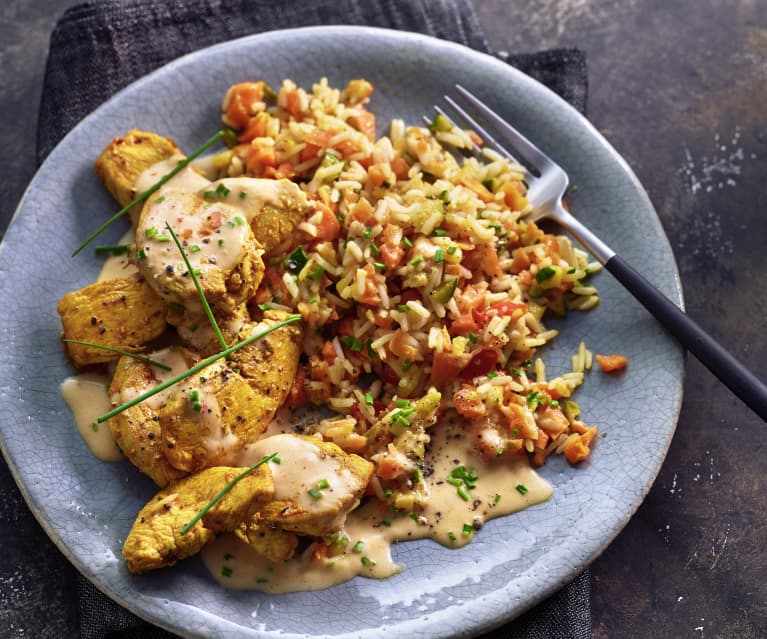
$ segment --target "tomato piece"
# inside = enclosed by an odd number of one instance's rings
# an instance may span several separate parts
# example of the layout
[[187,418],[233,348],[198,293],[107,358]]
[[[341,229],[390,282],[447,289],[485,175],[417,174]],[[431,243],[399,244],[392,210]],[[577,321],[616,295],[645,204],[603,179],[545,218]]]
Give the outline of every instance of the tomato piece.
[[299,366],[296,372],[292,385],[285,403],[290,408],[297,408],[305,405],[308,401],[308,395],[305,383],[306,381],[306,370],[303,366]]
[[467,366],[460,371],[460,379],[471,379],[475,377],[487,374],[494,369],[499,359],[499,355],[497,351],[492,349],[482,349],[473,355]]
[[431,374],[431,381],[438,387],[453,381],[458,378],[464,363],[465,359],[450,353],[440,351],[435,353],[432,365]]
[[526,304],[513,302],[509,300],[505,300],[491,305],[485,312],[485,317],[486,319],[493,316],[516,316],[518,317],[523,314],[526,313],[528,308]]

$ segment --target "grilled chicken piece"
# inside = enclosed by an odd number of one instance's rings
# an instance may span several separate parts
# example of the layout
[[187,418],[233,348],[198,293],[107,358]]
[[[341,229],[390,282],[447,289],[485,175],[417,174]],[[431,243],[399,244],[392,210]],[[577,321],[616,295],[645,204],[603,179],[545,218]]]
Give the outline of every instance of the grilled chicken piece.
[[314,212],[314,208],[298,185],[287,179],[267,179],[244,177],[226,178],[212,183],[205,190],[226,194],[222,201],[231,203],[239,207],[252,229],[256,240],[260,242],[267,254],[287,241],[292,239],[297,226]]
[[[146,343],[160,336],[166,329],[167,305],[142,278],[133,275],[132,277],[107,280],[95,283],[67,294],[59,302],[57,310],[60,315],[63,329],[63,338],[90,342],[133,353],[140,352]],[[106,350],[74,344],[66,344],[66,351],[73,364],[78,368],[93,364],[115,360],[120,356]]]
[[373,465],[362,457],[346,453],[333,443],[323,441],[316,437],[285,434],[265,438],[248,447],[249,459],[256,459],[275,452],[279,453],[281,464],[272,466],[275,483],[274,500],[262,507],[259,512],[264,521],[287,531],[314,536],[324,536],[339,530],[343,525],[349,512],[357,506],[373,473]]
[[[164,391],[112,417],[108,424],[116,443],[129,460],[143,473],[147,475],[161,487],[166,486],[170,481],[181,478],[187,473],[172,466],[165,457],[159,418],[159,412],[169,391]],[[147,356],[172,368],[167,371],[129,357],[120,357],[109,389],[112,405],[118,406],[145,392],[194,365],[198,357],[183,347],[172,346]]]
[[[134,186],[140,174],[153,165],[181,152],[174,141],[154,133],[132,129],[123,137],[115,137],[95,162],[95,170],[106,187],[121,206],[127,206],[138,194]],[[132,221],[136,223],[141,207],[134,207],[130,213]]]
[[228,362],[219,360],[174,387],[165,404],[159,411],[159,419],[164,447],[164,454],[169,463],[177,469],[188,472],[195,472],[204,468],[233,462],[239,452],[246,444],[257,440],[273,417],[275,409],[271,397],[257,393],[243,377],[231,368]]
[[176,245],[172,240],[166,224],[170,226],[181,242],[208,302],[217,315],[232,314],[254,294],[264,274],[263,249],[256,240],[240,209],[218,201],[207,201],[198,195],[176,190],[163,190],[163,196],[148,199],[141,214],[136,234],[136,244],[139,270],[157,293],[169,303],[171,312],[166,319],[175,326],[183,321],[184,314],[201,315],[204,311],[197,291]]
[[241,524],[234,532],[235,536],[247,544],[262,556],[273,562],[285,561],[291,558],[294,554],[298,544],[298,538],[296,534],[281,529],[272,524],[264,522],[260,514],[256,513],[249,519]]
[[123,546],[123,553],[129,571],[136,574],[170,565],[197,552],[219,532],[235,530],[265,503],[271,499],[274,491],[274,485],[268,465],[262,465],[240,480],[185,534],[181,536],[181,530],[225,486],[243,472],[244,468],[228,467],[210,468],[173,482],[156,494],[153,498],[139,513]]

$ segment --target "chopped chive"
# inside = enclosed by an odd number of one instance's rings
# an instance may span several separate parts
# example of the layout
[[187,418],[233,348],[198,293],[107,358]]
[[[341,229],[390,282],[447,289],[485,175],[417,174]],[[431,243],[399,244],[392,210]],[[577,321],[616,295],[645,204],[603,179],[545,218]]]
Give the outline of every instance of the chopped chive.
[[170,236],[164,234],[162,235],[157,235],[155,236],[155,240],[162,243],[166,243],[171,241],[171,240]]
[[494,370],[488,372],[486,376],[489,378],[494,378],[498,376],[498,372]]
[[431,236],[438,237],[443,237],[447,235],[447,231],[443,229],[437,228],[432,231]]
[[199,390],[197,389],[192,389],[189,394],[191,400],[195,401],[199,400],[200,396]]
[[276,451],[270,455],[265,456],[258,462],[245,470],[228,483],[181,529],[180,534],[182,536],[186,534],[206,513],[232,489],[235,484],[259,467],[269,461],[277,455]]
[[201,412],[203,408],[203,404],[198,401],[196,401],[192,403],[192,409],[196,412]]
[[470,497],[470,496],[465,486],[461,485],[459,486],[458,486],[456,491],[459,497],[465,501],[469,501]]
[[451,531],[450,530],[447,534],[448,538],[449,539],[451,543],[455,543],[456,539],[457,539],[455,534]]
[[77,344],[112,352],[120,355],[129,357],[162,369],[168,371],[173,370],[170,366],[143,356],[107,346],[80,340],[62,339],[63,342]]
[[259,584],[264,584],[268,582],[269,581],[268,578],[264,577],[259,577],[256,579],[256,583]]
[[263,304],[258,304],[258,308],[263,311],[270,310],[272,309],[272,305],[267,303],[261,303]]
[[155,227],[151,227],[145,230],[145,236],[148,240],[158,235],[158,229]]
[[557,400],[551,400],[550,405],[551,408],[558,408],[560,405],[559,401]]
[[227,566],[224,566],[221,572],[222,576],[227,577],[231,577],[231,576],[233,572],[232,568]]
[[308,261],[308,257],[302,246],[298,246],[288,257],[285,262],[286,270],[292,273],[299,273],[304,267]]
[[553,277],[556,273],[556,269],[550,266],[546,266],[538,271],[536,275],[536,279],[537,283],[541,283]]
[[326,489],[330,487],[330,485],[327,479],[322,479],[317,482],[317,488],[321,490],[322,490]]
[[412,248],[413,244],[411,240],[409,238],[405,237],[404,237],[402,241],[402,242],[407,249]]
[[376,565],[376,562],[372,560],[365,556],[363,556],[360,561],[364,566],[371,567]]
[[411,365],[411,363],[410,359],[406,358],[407,359],[404,359],[401,366],[401,370],[404,372],[408,371]]
[[215,191],[217,195],[218,195],[223,198],[225,198],[229,195],[230,191],[223,183],[219,183]]
[[98,432],[99,430],[99,424],[96,422],[92,422],[94,423],[90,424],[90,427],[93,432]]
[[340,343],[344,346],[353,351],[361,351],[364,345],[362,341],[358,338],[353,336],[348,336],[340,339]]
[[371,243],[370,247],[372,253],[376,256],[380,256],[381,252],[379,248],[375,243]]
[[384,491],[384,495],[387,499],[392,497],[393,495],[393,490],[391,489],[385,489]]
[[218,241],[218,245],[219,247],[223,247],[224,245],[224,239],[219,239]]
[[496,494],[494,497],[493,502],[494,504],[498,504],[501,499],[501,495],[500,494]]
[[386,269],[386,265],[383,263],[374,261],[373,264],[374,268],[378,269],[379,270],[384,270]]
[[457,248],[457,246],[455,245],[451,245],[447,248],[447,252],[449,255],[453,255],[456,252]]
[[523,484],[517,484],[516,489],[521,495],[525,495],[529,492],[527,487]]
[[216,321],[211,309],[197,278],[199,272],[192,269],[190,262],[178,238],[170,225],[166,221],[166,227],[181,254],[185,264],[189,272],[202,304],[217,338],[223,350],[227,349],[227,344]]
[[227,552],[227,553],[224,554],[223,559],[224,561],[228,561],[234,558],[234,554],[233,556],[232,554]]
[[284,320],[237,343],[223,351],[206,358],[188,370],[166,381],[125,403],[98,417],[97,422],[101,423],[131,407],[157,394],[205,368],[212,363],[237,351],[262,338],[268,334],[285,326],[302,320],[302,315],[294,314]]
[[419,256],[414,257],[410,262],[411,265],[415,266],[423,262],[423,257],[419,255]]
[[407,305],[409,304],[401,304],[397,307],[400,312],[408,312],[410,309],[411,308]]
[[134,199],[110,218],[97,229],[76,249],[72,255],[73,258],[94,239],[113,223],[124,215],[135,205],[145,200],[151,195],[160,189],[165,183],[182,170],[194,159],[220,139],[224,139],[225,143],[229,144],[234,139],[236,142],[236,134],[232,131],[228,129],[223,129],[218,131],[187,157],[179,162],[175,168],[158,180],[155,184],[145,191],[140,194]]
[[463,524],[462,531],[462,535],[467,537],[472,535],[474,531],[472,525],[468,524]]
[[363,236],[366,238],[370,238],[372,234],[373,230],[373,227],[366,227],[364,233],[363,231]]
[[412,512],[407,515],[412,519],[412,520],[417,522],[418,520],[418,515],[416,512]]
[[365,401],[366,404],[372,406],[374,402],[374,399],[372,393],[368,392],[367,391],[364,395]]
[[155,203],[163,203],[161,202],[165,201],[165,196],[161,196],[155,199]]
[[316,488],[311,488],[307,490],[307,492],[313,499],[317,500],[321,498],[322,496],[322,492]]
[[189,246],[189,251],[192,253],[196,253],[201,251],[201,247],[198,245],[193,245]]
[[443,261],[444,257],[444,253],[442,249],[438,248],[435,252],[434,257],[434,261],[435,263],[439,263]]
[[137,255],[138,259],[142,261],[146,260],[146,251],[142,248],[137,251]]
[[396,407],[401,408],[410,408],[410,401],[406,399],[400,399],[402,400],[397,400],[394,402]]
[[243,199],[247,199],[247,193],[244,191],[240,191],[239,194],[239,198],[245,200]]
[[234,221],[237,226],[241,226],[245,224],[245,222],[244,218],[239,215],[234,216]]
[[468,339],[471,344],[476,344],[478,341],[478,337],[476,333],[470,332],[468,335]]
[[353,547],[352,550],[355,553],[361,553],[364,547],[364,543],[362,540],[358,540]]
[[98,246],[94,247],[95,254],[99,255],[108,253],[114,256],[122,255],[128,252],[131,246],[127,244],[121,244],[119,245],[106,245]]

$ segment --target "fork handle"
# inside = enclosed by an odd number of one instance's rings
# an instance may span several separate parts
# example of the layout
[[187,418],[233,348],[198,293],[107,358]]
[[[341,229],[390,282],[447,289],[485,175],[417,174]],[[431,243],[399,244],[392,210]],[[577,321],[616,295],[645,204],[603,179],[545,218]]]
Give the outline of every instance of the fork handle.
[[614,255],[604,263],[605,268],[617,278],[651,314],[655,316],[674,337],[748,406],[763,419],[767,420],[767,387],[717,341],[652,285],[639,273],[618,255]]

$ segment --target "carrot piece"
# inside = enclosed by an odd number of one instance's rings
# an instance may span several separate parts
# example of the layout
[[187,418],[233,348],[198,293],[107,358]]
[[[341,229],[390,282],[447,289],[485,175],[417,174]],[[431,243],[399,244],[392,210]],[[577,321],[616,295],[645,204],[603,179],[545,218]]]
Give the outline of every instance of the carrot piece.
[[353,115],[348,118],[348,123],[367,137],[370,142],[375,142],[375,115],[367,110],[357,115]]
[[410,168],[410,166],[405,159],[400,156],[396,156],[390,163],[393,174],[394,173],[398,180],[402,180],[407,179]]
[[492,193],[481,183],[477,179],[466,177],[459,177],[458,182],[475,193],[479,198],[482,201],[486,203],[493,201],[494,197]]
[[321,220],[316,228],[315,240],[334,240],[340,233],[340,223],[337,217],[330,207],[321,202],[316,203],[317,208],[321,210],[322,214]]
[[264,82],[242,82],[234,85],[230,87],[225,96],[222,107],[225,115],[231,125],[239,130],[246,127],[259,102],[262,102],[263,98]]
[[603,355],[597,354],[596,358],[603,372],[613,372],[625,369],[628,363],[628,360],[625,356],[616,354]]
[[527,205],[527,200],[524,185],[520,182],[507,182],[502,185],[500,190],[504,193],[504,202],[509,209],[513,211],[522,211]]

